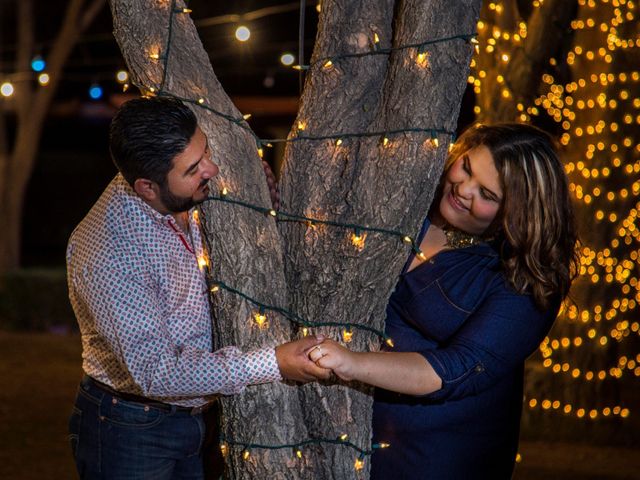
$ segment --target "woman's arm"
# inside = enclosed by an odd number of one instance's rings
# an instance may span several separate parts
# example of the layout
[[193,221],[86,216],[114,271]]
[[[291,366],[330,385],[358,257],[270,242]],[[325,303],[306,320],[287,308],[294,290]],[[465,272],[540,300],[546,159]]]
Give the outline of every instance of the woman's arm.
[[354,380],[392,391],[412,395],[425,395],[441,389],[442,381],[425,357],[418,353],[408,352],[353,352],[334,341],[327,339],[323,343],[312,348],[309,352],[309,356],[319,367],[332,369],[339,378],[348,381]]

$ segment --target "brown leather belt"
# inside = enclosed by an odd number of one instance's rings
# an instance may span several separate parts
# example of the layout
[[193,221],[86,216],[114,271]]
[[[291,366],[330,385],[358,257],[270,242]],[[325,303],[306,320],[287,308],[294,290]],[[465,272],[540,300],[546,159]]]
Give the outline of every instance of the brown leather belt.
[[197,415],[204,412],[211,406],[213,402],[207,403],[203,405],[195,407],[189,407],[174,405],[151,399],[138,395],[124,392],[120,392],[105,384],[96,380],[88,375],[84,375],[84,380],[96,388],[108,394],[117,399],[123,400],[128,402],[139,403],[149,407],[155,408],[169,413],[173,411],[182,412],[186,412],[192,415]]

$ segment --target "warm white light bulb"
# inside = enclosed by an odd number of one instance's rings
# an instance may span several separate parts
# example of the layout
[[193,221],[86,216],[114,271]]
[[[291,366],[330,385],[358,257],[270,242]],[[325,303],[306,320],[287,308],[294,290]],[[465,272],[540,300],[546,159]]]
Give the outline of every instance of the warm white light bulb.
[[280,60],[281,63],[286,66],[289,66],[293,64],[295,60],[295,58],[293,54],[287,52],[281,55]]
[[351,330],[343,329],[342,335],[344,343],[349,343],[352,341],[353,337],[353,333]]
[[245,42],[250,39],[251,33],[248,27],[244,26],[240,26],[235,30],[235,35],[236,39],[242,42]]
[[116,79],[120,84],[128,82],[129,76],[128,72],[124,70],[121,70],[116,73]]
[[38,77],[38,81],[41,86],[45,86],[49,84],[50,80],[50,78],[49,74],[45,73],[41,73]]
[[5,97],[10,97],[14,92],[14,88],[11,82],[4,82],[0,87],[0,94]]

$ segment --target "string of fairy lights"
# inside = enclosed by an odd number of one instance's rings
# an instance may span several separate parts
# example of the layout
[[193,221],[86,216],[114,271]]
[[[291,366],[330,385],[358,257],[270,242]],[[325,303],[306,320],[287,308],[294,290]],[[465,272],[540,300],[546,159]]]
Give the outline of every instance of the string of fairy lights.
[[343,322],[329,322],[311,321],[303,318],[293,312],[281,307],[265,304],[251,297],[245,293],[237,289],[230,286],[219,280],[213,280],[209,282],[211,292],[216,293],[222,289],[238,296],[256,305],[258,309],[253,316],[256,325],[261,329],[268,328],[269,324],[265,311],[272,311],[279,314],[300,327],[304,336],[309,335],[309,328],[328,327],[342,327],[342,340],[346,343],[352,342],[353,334],[353,330],[361,330],[373,333],[384,340],[389,346],[394,347],[392,339],[387,336],[384,332],[362,324],[349,323]]
[[[450,149],[453,144],[455,132],[437,128],[423,128],[413,127],[372,132],[344,132],[332,134],[312,135],[306,132],[306,122],[298,121],[295,135],[286,138],[260,139],[247,125],[248,115],[237,118],[216,109],[203,97],[189,98],[177,96],[164,89],[169,67],[174,16],[191,13],[190,8],[176,8],[176,0],[172,0],[169,10],[169,23],[167,39],[163,48],[152,46],[148,48],[147,55],[152,61],[162,61],[162,75],[160,83],[156,86],[138,85],[144,96],[166,96],[175,98],[203,109],[250,133],[255,138],[258,156],[263,157],[263,149],[279,142],[320,141],[330,141],[337,148],[350,139],[357,138],[378,137],[382,146],[386,148],[394,135],[414,133],[428,136],[428,143],[433,149],[440,146],[440,136],[448,137]],[[227,188],[223,188],[219,196],[210,196],[206,201],[215,201],[249,209],[278,220],[295,221],[311,227],[322,225],[340,228],[352,232],[350,236],[351,243],[359,250],[363,248],[367,233],[375,233],[397,238],[405,244],[409,245],[416,256],[425,257],[411,236],[397,230],[354,223],[341,222],[298,215],[254,204],[238,199],[231,198]],[[284,308],[264,303],[218,279],[211,279],[209,283],[210,292],[214,293],[224,290],[246,300],[258,308],[253,314],[253,323],[262,329],[268,327],[267,310],[276,313],[302,328],[303,335],[308,334],[309,328],[323,326],[342,327],[342,338],[345,343],[351,341],[354,330],[363,330],[375,334],[392,347],[394,342],[384,332],[362,324],[338,322],[319,322],[306,319]],[[394,52],[409,51],[418,67],[428,67],[429,47],[444,42],[461,41],[476,44],[475,34],[465,34],[433,39],[418,43],[387,48],[380,47],[380,36],[376,33],[372,34],[372,47],[370,51],[337,55],[325,58],[311,65],[296,65],[294,69],[307,70],[315,68],[326,71],[335,68],[337,63],[351,59],[379,55],[389,55]],[[297,458],[302,458],[302,448],[314,444],[331,444],[353,448],[357,453],[353,468],[360,471],[364,466],[365,458],[378,449],[389,447],[386,443],[372,444],[370,449],[363,449],[347,440],[347,435],[343,434],[338,439],[324,438],[313,438],[290,444],[269,444],[241,441],[223,436],[219,440],[222,453],[226,454],[231,446],[241,450],[241,456],[245,461],[250,458],[252,449],[266,450],[291,449]],[[202,270],[209,265],[208,259],[201,257],[197,261]],[[198,221],[197,211],[193,217]]]
[[[595,348],[607,346],[610,338],[619,343],[632,334],[639,335],[639,323],[617,318],[635,309],[640,298],[637,292],[638,280],[633,274],[637,264],[638,250],[629,252],[629,258],[620,258],[612,252],[621,246],[620,238],[627,247],[640,240],[635,222],[638,206],[631,208],[629,216],[621,221],[618,215],[628,198],[637,197],[640,191],[640,183],[635,180],[630,189],[622,188],[616,191],[607,191],[602,185],[591,186],[588,190],[577,179],[569,185],[576,200],[586,205],[606,200],[611,203],[612,211],[607,215],[603,209],[595,209],[594,215],[597,222],[606,221],[620,226],[610,244],[612,247],[597,251],[587,246],[583,247],[580,275],[586,276],[593,285],[602,282],[620,284],[621,298],[613,298],[609,307],[595,305],[592,310],[584,309],[579,314],[576,309],[569,311],[567,317],[570,320],[596,324],[586,331]],[[622,158],[629,157],[635,144],[629,135],[622,138],[620,144],[612,142],[608,144],[597,139],[604,132],[619,133],[621,124],[632,125],[635,122],[630,112],[622,116],[622,122],[606,122],[602,120],[591,126],[576,122],[579,111],[597,108],[615,110],[628,103],[631,99],[626,85],[638,82],[640,76],[637,71],[613,73],[609,72],[594,73],[563,86],[556,83],[550,74],[542,80],[549,86],[549,92],[536,100],[537,105],[542,106],[564,130],[560,143],[568,145],[572,138],[593,138],[583,155],[587,161],[569,162],[566,169],[568,174],[592,182],[611,176],[611,167],[620,171],[623,163]],[[576,45],[567,55],[567,64],[572,65],[579,61],[588,66],[591,61],[609,65],[613,60],[612,54],[617,50],[640,46],[618,37],[617,27],[636,18],[631,10],[624,15],[618,7],[626,4],[629,8],[632,2],[615,2],[614,16],[609,21],[598,24],[592,17],[571,22],[574,30],[593,28],[593,35],[606,34],[606,46],[595,50]],[[607,369],[588,369],[582,371],[566,362],[552,361],[552,350],[547,345],[540,346],[544,357],[543,365],[556,373],[570,374],[573,377],[588,381],[605,381],[607,378],[621,379],[625,372],[640,376],[640,369],[636,368],[636,361],[623,354]],[[589,168],[588,163],[597,156],[611,155],[611,164],[600,169]],[[640,162],[627,163],[621,171],[628,176],[640,171]],[[604,88],[615,83],[619,89],[616,98],[608,98]],[[602,92],[590,97],[579,93],[582,89],[592,90],[600,85]],[[607,333],[596,327],[603,320],[613,325]],[[596,7],[596,2],[581,2],[582,6]],[[639,98],[632,104],[635,109],[640,105]],[[629,413],[628,409],[622,409],[624,419]],[[636,123],[640,124],[640,116],[637,116]],[[590,68],[598,68],[598,63]],[[589,417],[596,418],[592,412]]]
[[[608,379],[618,380],[629,375],[640,377],[640,354],[618,354],[607,368],[581,368],[561,358],[578,349],[605,349],[612,343],[640,337],[640,323],[632,315],[640,302],[640,284],[637,267],[639,255],[640,229],[637,224],[640,201],[633,201],[640,196],[640,161],[637,157],[640,147],[631,135],[621,132],[640,124],[640,99],[637,95],[640,74],[637,70],[612,73],[605,67],[614,61],[614,53],[640,47],[640,38],[624,38],[620,32],[625,23],[638,21],[635,2],[624,0],[579,0],[579,17],[571,22],[573,32],[588,30],[592,38],[603,38],[602,45],[589,48],[576,43],[563,59],[570,68],[579,62],[593,72],[562,85],[551,74],[545,73],[541,80],[547,91],[534,100],[533,105],[517,104],[518,120],[527,122],[544,112],[562,127],[560,142],[566,149],[578,140],[588,140],[582,159],[566,163],[565,168],[571,180],[570,189],[574,199],[583,205],[592,208],[596,224],[604,222],[617,227],[608,245],[600,250],[583,244],[578,275],[592,285],[607,284],[620,287],[620,294],[590,306],[564,305],[558,320],[585,327],[585,334],[555,338],[547,337],[540,346],[544,367],[555,375],[563,375],[572,380],[590,382],[602,382]],[[478,29],[483,39],[483,51],[506,63],[512,50],[520,47],[527,36],[527,24],[520,21],[515,32],[504,31],[486,21],[479,21]],[[595,408],[577,407],[567,402],[529,397],[527,407],[593,420],[610,417],[628,418],[631,411],[618,405]],[[593,125],[581,122],[580,113],[596,109],[621,112],[615,122],[598,119]],[[475,57],[471,62],[472,72],[468,79],[476,94],[480,94],[484,81],[490,73],[481,68]],[[598,183],[614,177],[628,180],[628,185],[612,189]],[[610,8],[613,14],[608,21],[596,20],[597,8]],[[503,88],[502,97],[507,98],[513,96],[503,76],[497,75],[496,82]],[[498,16],[505,10],[500,2],[491,2],[488,8]],[[609,165],[594,167],[589,163],[604,156],[610,159]],[[603,141],[599,137],[607,134],[615,134],[616,141]],[[558,66],[558,60],[550,57],[549,66]],[[616,86],[617,91],[612,95],[604,89]],[[478,104],[473,111],[477,114],[483,113]],[[589,93],[602,87],[601,93]]]
[[391,445],[383,442],[372,444],[371,449],[367,450],[361,448],[348,440],[348,434],[342,434],[336,438],[316,438],[308,439],[296,443],[282,444],[267,444],[240,442],[232,440],[228,440],[223,433],[220,437],[220,446],[223,456],[228,455],[229,447],[232,446],[241,449],[241,455],[244,460],[249,460],[252,449],[271,450],[291,449],[293,459],[303,459],[303,449],[313,445],[330,444],[344,446],[354,450],[358,453],[354,466],[356,470],[361,470],[364,466],[365,457],[371,455],[375,450],[387,448]]

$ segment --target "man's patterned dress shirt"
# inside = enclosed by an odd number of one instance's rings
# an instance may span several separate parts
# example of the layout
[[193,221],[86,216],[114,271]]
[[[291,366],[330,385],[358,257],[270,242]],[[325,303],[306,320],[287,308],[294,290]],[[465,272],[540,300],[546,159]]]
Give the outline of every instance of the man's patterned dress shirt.
[[212,329],[206,282],[196,260],[202,253],[202,240],[193,212],[189,212],[190,235],[184,234],[171,215],[163,215],[144,202],[133,190],[121,175],[117,175],[72,234],[67,251],[67,269],[70,300],[80,327],[83,349],[83,368],[86,374],[118,391],[139,395],[182,406],[194,407],[204,404],[210,395],[239,393],[248,385],[268,382],[281,379],[273,347],[244,353],[235,347],[228,347],[212,352]]

